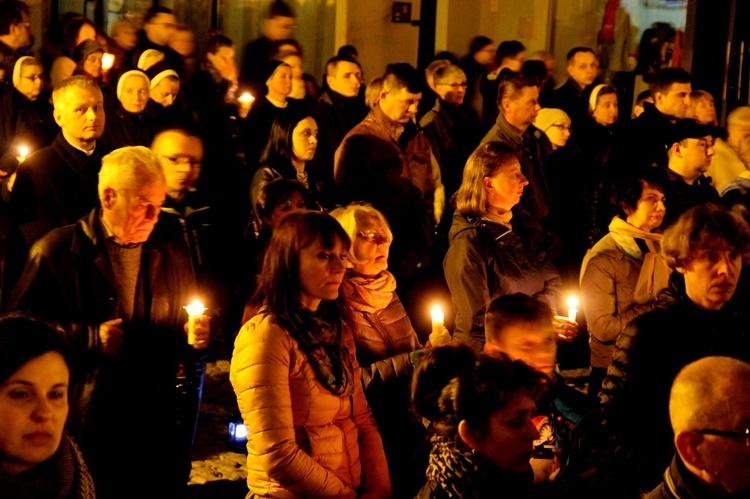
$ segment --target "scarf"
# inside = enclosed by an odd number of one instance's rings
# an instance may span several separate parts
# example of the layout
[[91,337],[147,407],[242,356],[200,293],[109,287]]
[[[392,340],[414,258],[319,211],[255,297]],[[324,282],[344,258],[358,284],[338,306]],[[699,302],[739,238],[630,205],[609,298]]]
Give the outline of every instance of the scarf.
[[353,308],[358,311],[366,313],[373,313],[385,309],[392,301],[394,292],[396,288],[396,281],[393,275],[386,270],[381,272],[378,276],[374,277],[355,276],[350,274],[344,281],[342,285],[342,291]]
[[91,499],[95,497],[93,481],[81,454],[73,440],[68,435],[63,435],[60,445],[55,453],[49,459],[18,475],[10,475],[0,468],[0,497],[8,499],[37,499],[41,498],[60,499]]
[[342,341],[341,329],[342,325],[340,319],[330,309],[322,303],[317,311],[313,312],[301,306],[288,312],[284,318],[278,317],[279,322],[286,328],[292,338],[298,343],[299,347],[306,355],[318,379],[324,387],[334,394],[344,397],[352,395],[354,388],[353,366],[349,351]]
[[[648,232],[642,230],[615,216],[609,226],[610,234],[614,242],[621,250],[642,263],[641,271],[635,288],[634,299],[639,304],[647,303],[655,299],[660,291],[668,286],[671,270],[660,253],[660,244],[661,234]],[[582,269],[586,268],[590,257],[590,253],[584,258]]]
[[501,470],[484,457],[471,451],[463,451],[457,448],[452,440],[440,435],[436,435],[431,438],[432,447],[426,472],[426,476],[430,482],[435,483],[448,498],[469,498],[502,497],[521,499],[529,496],[533,482],[533,473],[530,466],[526,473],[518,473]]

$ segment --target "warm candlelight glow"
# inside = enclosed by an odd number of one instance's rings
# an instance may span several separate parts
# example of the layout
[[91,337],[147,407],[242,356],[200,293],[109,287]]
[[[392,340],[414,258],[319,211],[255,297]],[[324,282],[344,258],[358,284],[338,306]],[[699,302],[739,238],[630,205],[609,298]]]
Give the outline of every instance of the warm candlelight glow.
[[106,71],[112,68],[114,61],[115,57],[113,54],[109,53],[104,53],[102,57],[102,68],[105,72]]
[[442,328],[444,324],[444,314],[441,307],[438,305],[434,305],[431,311],[432,327],[432,332],[439,332]]
[[189,318],[197,317],[202,315],[206,310],[206,308],[203,303],[196,299],[190,304],[184,307],[188,314]]
[[577,313],[578,312],[577,308],[579,304],[578,298],[575,296],[571,296],[567,299],[568,311],[568,319],[575,322]]
[[19,157],[24,159],[28,156],[29,152],[29,150],[28,148],[24,146],[21,146],[18,148],[19,152]]
[[244,105],[248,105],[252,103],[255,99],[250,93],[245,92],[237,99]]

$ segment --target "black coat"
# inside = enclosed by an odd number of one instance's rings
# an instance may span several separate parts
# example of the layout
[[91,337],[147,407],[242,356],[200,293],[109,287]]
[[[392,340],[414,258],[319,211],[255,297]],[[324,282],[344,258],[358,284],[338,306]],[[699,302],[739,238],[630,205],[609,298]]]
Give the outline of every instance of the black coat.
[[668,161],[667,151],[670,146],[673,135],[673,124],[669,117],[658,111],[654,105],[647,102],[644,106],[644,112],[637,118],[625,124],[617,140],[609,163],[609,167],[617,179],[629,171],[633,171],[640,167],[651,166],[661,166],[666,168]]
[[127,146],[141,146],[150,147],[152,141],[154,136],[155,124],[154,119],[148,107],[140,113],[132,113],[125,110],[119,100],[115,100],[112,104],[111,110],[106,113],[105,128],[102,139],[112,150]]

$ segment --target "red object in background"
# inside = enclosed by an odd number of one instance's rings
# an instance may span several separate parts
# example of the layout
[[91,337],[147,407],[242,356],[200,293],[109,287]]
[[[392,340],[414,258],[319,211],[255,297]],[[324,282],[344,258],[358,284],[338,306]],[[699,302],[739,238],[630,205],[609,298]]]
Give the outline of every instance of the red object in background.
[[620,4],[620,0],[608,0],[604,13],[602,27],[597,38],[598,43],[605,45],[613,43],[615,35],[615,26],[616,14]]

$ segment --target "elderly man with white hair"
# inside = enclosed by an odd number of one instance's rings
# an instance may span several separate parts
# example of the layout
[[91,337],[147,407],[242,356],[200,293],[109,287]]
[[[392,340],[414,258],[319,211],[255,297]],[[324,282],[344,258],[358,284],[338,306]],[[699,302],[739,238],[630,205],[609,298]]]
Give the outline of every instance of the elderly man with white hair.
[[747,497],[750,493],[750,399],[747,395],[750,390],[750,364],[731,357],[709,356],[689,364],[680,371],[672,385],[669,403],[669,413],[674,435],[676,454],[665,473],[663,482],[648,495],[646,499],[666,499],[689,498],[698,499]]
[[[24,310],[61,325],[77,355],[72,369],[79,374],[70,387],[72,429],[93,475],[99,498],[135,497],[144,491],[141,481],[122,479],[139,475],[143,469],[160,469],[149,480],[149,493],[156,497],[183,497],[191,466],[190,454],[195,418],[189,418],[191,398],[185,395],[186,388],[199,381],[210,334],[207,316],[190,322],[183,308],[194,298],[194,277],[188,247],[180,235],[154,229],[168,188],[158,156],[143,146],[119,148],[103,158],[99,175],[98,194],[99,205],[74,224],[51,231],[35,243],[11,299],[10,310]],[[158,445],[159,452],[149,451]]]

